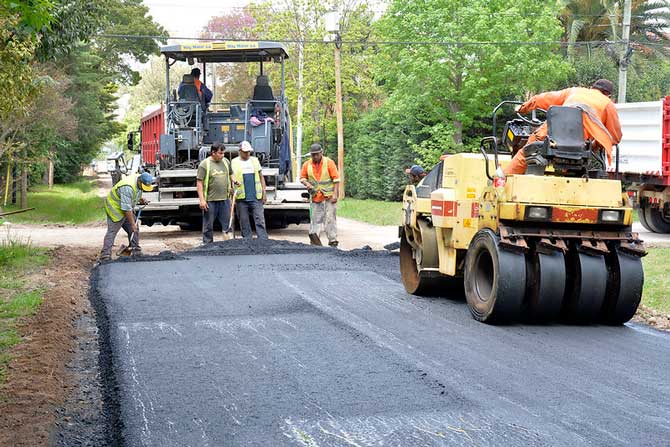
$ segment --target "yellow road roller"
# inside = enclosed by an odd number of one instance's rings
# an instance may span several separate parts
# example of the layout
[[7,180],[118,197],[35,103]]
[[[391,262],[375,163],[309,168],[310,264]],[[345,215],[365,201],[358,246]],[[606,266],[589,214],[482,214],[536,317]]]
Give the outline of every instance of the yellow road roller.
[[[521,321],[532,322],[567,321],[575,323],[622,324],[633,317],[641,299],[644,277],[641,259],[646,253],[643,243],[632,229],[633,211],[619,181],[608,179],[603,166],[594,170],[592,142],[584,138],[582,110],[569,107],[552,107],[546,111],[547,139],[525,146],[527,138],[542,121],[518,114],[504,126],[501,139],[496,137],[496,115],[505,105],[519,103],[507,101],[498,105],[493,112],[493,135],[482,139],[480,153],[462,153],[445,157],[416,185],[407,186],[403,195],[402,224],[400,228],[400,267],[403,284],[410,294],[447,296],[463,287],[468,307],[475,319],[487,323]],[[525,175],[503,175],[501,170],[516,150],[524,150],[529,165]]]

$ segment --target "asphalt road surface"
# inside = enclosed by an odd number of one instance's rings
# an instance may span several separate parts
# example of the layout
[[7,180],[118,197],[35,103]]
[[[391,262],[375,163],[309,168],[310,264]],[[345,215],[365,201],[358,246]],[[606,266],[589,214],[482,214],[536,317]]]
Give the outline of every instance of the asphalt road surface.
[[641,326],[490,326],[472,321],[461,294],[454,292],[450,298],[415,298],[406,294],[398,278],[398,257],[391,254],[340,253],[330,249],[300,249],[273,246],[254,250],[254,254],[198,255],[157,262],[126,262],[103,265],[97,271],[94,286],[98,302],[107,311],[99,323],[111,353],[112,403],[119,419],[115,436],[129,446],[322,446],[565,445],[668,445],[670,434],[670,336]]

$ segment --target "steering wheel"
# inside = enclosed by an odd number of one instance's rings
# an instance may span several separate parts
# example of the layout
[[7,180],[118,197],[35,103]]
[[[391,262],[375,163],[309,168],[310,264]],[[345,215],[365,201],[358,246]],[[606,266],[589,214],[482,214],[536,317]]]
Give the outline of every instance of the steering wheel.
[[531,117],[530,119],[525,116],[517,111],[516,113],[517,117],[527,124],[536,127],[541,125],[547,120],[541,120],[537,118],[536,113],[538,111],[542,112],[546,115],[547,111],[543,109],[538,108],[531,111]]

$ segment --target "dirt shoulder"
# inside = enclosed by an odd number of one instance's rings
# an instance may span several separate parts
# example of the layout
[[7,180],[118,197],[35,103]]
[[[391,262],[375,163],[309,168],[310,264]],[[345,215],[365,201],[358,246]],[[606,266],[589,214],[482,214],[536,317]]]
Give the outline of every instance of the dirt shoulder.
[[66,364],[71,359],[77,340],[76,322],[80,316],[91,313],[88,297],[89,274],[95,259],[95,251],[88,250],[59,247],[53,249],[51,261],[45,269],[29,277],[29,281],[46,288],[43,302],[35,316],[21,320],[17,329],[23,341],[12,350],[6,383],[0,387],[0,445],[15,446],[30,446],[47,445],[56,417],[56,408],[62,405],[75,388],[73,376],[66,373]]

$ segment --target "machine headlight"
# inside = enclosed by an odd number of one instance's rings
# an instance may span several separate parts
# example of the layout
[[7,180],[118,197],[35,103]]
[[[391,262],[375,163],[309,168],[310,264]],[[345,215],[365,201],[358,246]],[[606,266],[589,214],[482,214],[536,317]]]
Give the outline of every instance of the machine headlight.
[[546,220],[550,218],[550,209],[546,207],[529,207],[526,212],[526,216],[528,219],[541,220]]
[[606,222],[618,222],[622,220],[622,211],[618,210],[603,210],[601,213],[601,221]]

